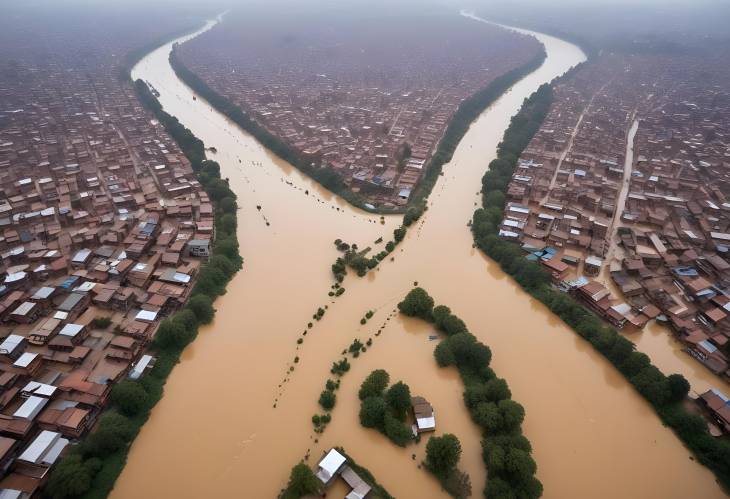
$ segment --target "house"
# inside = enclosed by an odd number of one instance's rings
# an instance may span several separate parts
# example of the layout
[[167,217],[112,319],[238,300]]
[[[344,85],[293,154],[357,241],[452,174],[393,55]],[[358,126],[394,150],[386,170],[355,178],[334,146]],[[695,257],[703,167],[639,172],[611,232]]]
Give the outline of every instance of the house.
[[715,421],[726,434],[730,434],[730,399],[717,389],[713,388],[702,394],[697,400],[700,405],[708,411]]
[[318,464],[318,469],[316,476],[324,486],[330,485],[339,474],[350,487],[351,489],[344,499],[361,499],[365,498],[372,488],[346,464],[346,457],[335,449],[331,449]]
[[335,449],[331,449],[318,464],[318,470],[316,473],[316,477],[326,486],[331,483],[331,482],[341,470],[346,461],[345,457]]
[[18,465],[24,467],[40,467],[48,469],[55,463],[63,450],[69,443],[68,439],[62,438],[61,434],[53,431],[43,430],[23,451],[18,458]]
[[67,320],[72,321],[76,319],[89,305],[91,299],[88,293],[81,293],[71,292],[66,298],[58,307],[56,310],[67,313]]
[[197,257],[208,257],[210,254],[209,243],[211,242],[208,240],[194,239],[187,242],[186,248],[188,256]]
[[65,437],[74,438],[79,438],[87,429],[91,421],[91,411],[77,407],[71,406],[63,408],[48,408],[38,419],[38,424],[41,429],[50,431],[59,432]]
[[89,331],[84,325],[71,323],[66,323],[58,333],[49,343],[49,348],[57,350],[71,351],[77,345],[81,344],[88,335]]
[[11,312],[8,319],[18,323],[31,324],[36,321],[41,314],[41,307],[38,303],[31,301],[24,301]]
[[61,323],[60,319],[51,318],[47,318],[34,330],[28,335],[28,342],[35,345],[45,345],[56,333]]
[[425,398],[418,396],[414,396],[411,400],[413,408],[414,416],[416,423],[416,427],[417,433],[427,432],[435,430],[435,418],[433,408],[429,402]]
[[133,367],[130,371],[128,377],[133,380],[139,379],[146,371],[154,366],[155,362],[155,358],[150,355],[145,354],[141,357],[139,361],[133,365]]
[[26,340],[22,335],[11,334],[0,343],[0,355],[4,355],[14,361],[22,354],[25,348]]

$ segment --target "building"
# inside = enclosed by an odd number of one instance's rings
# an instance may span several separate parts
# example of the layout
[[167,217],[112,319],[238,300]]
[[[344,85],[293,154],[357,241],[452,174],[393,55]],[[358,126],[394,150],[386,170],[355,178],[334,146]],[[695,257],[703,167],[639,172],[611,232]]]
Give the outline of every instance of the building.
[[431,405],[424,397],[416,396],[411,398],[416,426],[417,433],[435,431],[436,425],[433,407]]

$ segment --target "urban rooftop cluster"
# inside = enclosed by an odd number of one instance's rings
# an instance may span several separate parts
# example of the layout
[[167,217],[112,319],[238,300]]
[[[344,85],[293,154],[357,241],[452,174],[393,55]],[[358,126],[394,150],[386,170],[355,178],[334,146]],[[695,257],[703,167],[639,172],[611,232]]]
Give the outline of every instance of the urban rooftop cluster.
[[679,54],[602,54],[571,73],[555,86],[554,101],[546,120],[521,156],[506,193],[506,207],[500,229],[501,237],[520,242],[528,258],[544,265],[561,286],[614,326],[642,328],[653,318],[667,324],[691,355],[724,379],[730,380],[729,348],[730,334],[730,111],[730,92],[726,83],[729,76],[727,56],[713,55],[701,57]]
[[144,20],[132,15],[88,23],[83,15],[61,21],[53,16],[28,17],[20,22],[9,13],[0,26],[0,497],[36,497],[65,448],[87,434],[106,405],[114,382],[125,378],[140,379],[156,359],[145,350],[161,320],[183,305],[189,295],[202,259],[207,257],[214,224],[213,207],[178,146],[137,100],[131,81],[122,77],[125,56],[146,39],[156,40],[165,25],[162,17],[151,16]]
[[313,165],[325,167],[337,172],[351,191],[358,193],[374,207],[396,208],[406,204],[460,103],[501,75],[532,60],[542,48],[534,38],[457,16],[379,16],[353,17],[345,14],[326,19],[278,14],[272,23],[265,15],[248,12],[244,15],[229,14],[219,26],[180,46],[176,53],[185,66],[203,79],[212,89],[243,109],[261,125],[290,146]]

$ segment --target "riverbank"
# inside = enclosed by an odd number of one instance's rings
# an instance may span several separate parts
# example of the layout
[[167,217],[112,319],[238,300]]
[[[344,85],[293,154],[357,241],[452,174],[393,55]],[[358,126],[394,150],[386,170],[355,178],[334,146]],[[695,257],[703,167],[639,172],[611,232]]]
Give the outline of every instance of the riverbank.
[[187,128],[179,123],[177,119],[165,112],[146,84],[138,79],[134,84],[139,100],[163,125],[168,134],[173,138],[185,155],[213,204],[215,215],[215,234],[208,262],[202,266],[195,279],[195,283],[188,301],[182,309],[160,323],[148,352],[156,357],[154,367],[138,381],[125,380],[118,383],[112,390],[109,404],[101,416],[97,427],[69,452],[52,471],[46,490],[51,496],[101,499],[108,496],[125,465],[129,447],[149,417],[152,409],[162,397],[165,383],[186,346],[196,338],[199,326],[212,322],[215,312],[212,302],[223,293],[228,282],[242,266],[243,261],[239,254],[236,232],[236,196],[220,176],[220,167],[216,162],[205,159],[205,145]]
[[669,426],[701,463],[711,469],[727,493],[730,489],[730,443],[711,437],[702,418],[687,411],[683,405],[691,385],[680,374],[664,375],[645,354],[636,351],[635,345],[566,294],[556,290],[551,286],[549,274],[536,263],[525,260],[526,255],[517,244],[501,239],[498,234],[504,208],[506,190],[520,155],[527,146],[545,118],[552,102],[552,88],[544,85],[527,100],[520,111],[512,120],[499,147],[497,156],[482,179],[482,208],[474,213],[472,228],[476,245],[500,265],[525,291],[540,301],[604,356],[651,405],[664,424]]

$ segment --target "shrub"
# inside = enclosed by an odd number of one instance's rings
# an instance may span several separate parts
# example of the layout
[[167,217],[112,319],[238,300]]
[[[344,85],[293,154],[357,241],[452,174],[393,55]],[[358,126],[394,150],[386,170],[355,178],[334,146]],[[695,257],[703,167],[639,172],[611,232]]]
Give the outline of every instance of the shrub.
[[109,317],[98,317],[94,319],[93,320],[93,327],[100,329],[104,329],[108,328],[111,324],[113,320]]

